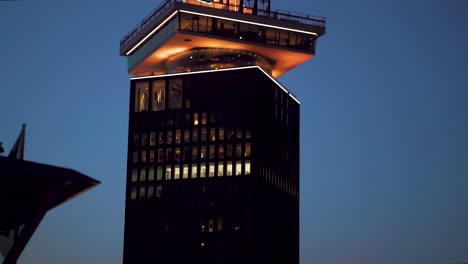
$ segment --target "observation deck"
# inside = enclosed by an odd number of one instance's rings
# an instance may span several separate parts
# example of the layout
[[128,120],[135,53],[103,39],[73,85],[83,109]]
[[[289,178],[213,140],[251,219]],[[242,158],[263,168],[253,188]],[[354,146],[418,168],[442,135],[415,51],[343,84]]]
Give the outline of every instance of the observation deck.
[[254,65],[260,66],[276,78],[313,57],[317,38],[325,34],[325,18],[278,10],[271,12],[268,1],[257,1],[223,0],[208,1],[196,0],[166,0],[145,18],[120,41],[120,55],[128,57],[128,70],[131,75],[141,76],[199,70],[204,70]]

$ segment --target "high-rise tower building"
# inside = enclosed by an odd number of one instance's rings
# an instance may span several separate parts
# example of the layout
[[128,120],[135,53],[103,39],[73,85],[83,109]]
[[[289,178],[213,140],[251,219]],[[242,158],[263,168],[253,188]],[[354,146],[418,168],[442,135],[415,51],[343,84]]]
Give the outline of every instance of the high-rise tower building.
[[299,100],[275,79],[315,55],[316,39],[325,33],[325,18],[271,10],[269,0],[240,1],[236,0],[167,0],[153,11],[134,29],[120,41],[120,54],[128,57],[128,72],[135,76],[131,78],[124,253],[124,263],[285,263],[299,263]]

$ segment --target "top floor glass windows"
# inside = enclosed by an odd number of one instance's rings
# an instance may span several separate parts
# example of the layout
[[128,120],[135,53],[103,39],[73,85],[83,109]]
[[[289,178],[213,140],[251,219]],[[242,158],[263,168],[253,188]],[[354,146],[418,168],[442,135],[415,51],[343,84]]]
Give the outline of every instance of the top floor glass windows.
[[[182,108],[182,79],[172,79],[168,81],[168,85],[166,85],[166,80],[155,80],[151,82],[147,81],[140,81],[135,84],[135,103],[134,112],[142,112],[147,111],[151,108],[152,111],[159,111],[167,109],[178,109]],[[166,98],[166,94],[168,94],[170,98]]]

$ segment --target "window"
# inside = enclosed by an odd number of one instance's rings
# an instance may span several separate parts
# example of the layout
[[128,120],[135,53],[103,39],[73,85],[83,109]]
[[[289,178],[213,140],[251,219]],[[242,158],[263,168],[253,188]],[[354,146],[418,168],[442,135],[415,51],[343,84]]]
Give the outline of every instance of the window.
[[135,93],[135,112],[137,112],[148,111],[148,107],[149,87],[149,83],[147,82],[138,82],[137,84],[136,82]]
[[148,189],[148,198],[152,198],[154,194],[154,187],[153,186],[149,186]]
[[190,141],[190,133],[189,129],[185,129],[184,132],[184,143],[189,143]]
[[133,139],[133,144],[134,146],[138,146],[139,144],[139,135],[136,133],[135,132]]
[[251,153],[251,143],[246,143],[245,147],[245,151],[244,156],[246,157],[250,157]]
[[155,160],[155,152],[156,151],[152,150],[150,152],[150,162],[154,162]]
[[174,179],[177,180],[180,178],[180,165],[176,165],[174,169]]
[[219,139],[220,141],[224,140],[224,128],[219,128]]
[[193,123],[194,125],[198,125],[199,121],[198,117],[198,113],[194,113],[193,116]]
[[183,167],[183,179],[187,179],[189,178],[188,165],[189,164],[184,164]]
[[221,217],[218,217],[217,230],[218,232],[222,231],[223,226],[223,222]]
[[207,123],[207,114],[208,113],[204,112],[202,114],[202,125],[206,125]]
[[132,182],[136,182],[138,179],[138,171],[135,167],[132,171],[132,175],[131,180]]
[[227,158],[232,158],[233,154],[233,151],[232,146],[233,145],[229,144],[227,146]]
[[213,162],[210,162],[209,165],[209,177],[214,177],[215,173],[215,166]]
[[219,159],[223,159],[224,157],[224,147],[223,145],[219,145],[218,152],[218,157]]
[[157,111],[164,110],[165,108],[165,80],[160,80],[156,81],[153,81],[152,86],[153,91],[152,98],[152,111]]
[[215,157],[215,147],[214,145],[210,145],[209,150],[209,157],[207,158],[211,159],[214,159]]
[[190,157],[190,151],[188,147],[184,147],[183,157],[183,161],[189,161]]
[[242,145],[240,144],[236,144],[236,157],[239,158],[242,156]]
[[176,129],[175,143],[178,144],[182,143],[181,142],[181,131],[180,129]]
[[245,137],[246,139],[250,139],[251,137],[251,130],[248,128],[247,128],[245,133]]
[[151,181],[155,180],[154,179],[154,167],[150,167],[149,170],[148,180]]
[[223,162],[219,162],[218,165],[218,176],[223,176],[224,174],[224,167]]
[[192,138],[192,142],[198,142],[198,129],[194,129],[193,132]]
[[213,141],[211,142],[216,141],[216,137],[215,128],[210,128],[210,140]]
[[206,166],[204,163],[201,165],[200,176],[201,178],[205,178],[206,176]]
[[136,187],[132,187],[131,190],[131,198],[132,200],[136,199],[137,195],[137,192]]
[[145,198],[145,187],[144,186],[140,186],[140,191],[139,198]]
[[156,134],[155,132],[151,132],[150,135],[150,146],[154,146],[156,142]]
[[202,146],[201,149],[201,151],[200,156],[201,160],[206,160],[207,153],[206,152],[206,146]]
[[214,221],[213,219],[209,219],[208,231],[211,233],[214,231]]
[[161,147],[159,150],[158,148],[158,162],[163,162],[164,158],[164,151]]
[[237,129],[236,138],[238,139],[242,139],[242,130],[241,129]]
[[133,152],[133,163],[139,162],[138,161],[138,152],[139,151],[135,150]]
[[198,151],[197,147],[193,147],[192,150],[192,160],[195,160],[193,161],[197,160],[198,156]]
[[163,170],[161,166],[158,166],[157,169],[157,181],[161,181],[163,176]]
[[166,173],[165,178],[167,180],[171,180],[171,175],[172,177],[171,173],[172,175],[171,171],[171,167],[167,167],[166,169]]
[[180,161],[180,156],[181,158],[180,152],[180,148],[175,148],[175,161],[178,162]]
[[233,171],[232,161],[228,161],[227,164],[227,168],[226,175],[228,176],[232,176],[232,169]]
[[191,174],[191,178],[197,178],[197,166],[198,165],[194,164],[192,166]]
[[169,104],[169,109],[180,109],[182,106],[182,79],[171,79],[173,80],[169,80],[169,101],[168,106]]
[[146,169],[142,168],[140,172],[140,181],[145,181],[146,179]]
[[142,162],[146,162],[147,157],[146,156],[146,150],[142,150],[141,154],[142,152],[142,157],[141,158]]
[[156,197],[158,197],[158,198],[162,196],[162,185],[160,184],[157,185],[156,193]]
[[142,133],[141,140],[141,146],[146,146],[147,144],[147,135],[146,133]]
[[202,128],[201,131],[201,140],[202,142],[206,142],[207,140],[207,130],[206,128]]
[[158,143],[159,144],[163,144],[164,142],[164,133],[163,132],[159,132]]
[[167,134],[167,144],[172,144],[172,138],[173,140],[172,135],[172,131],[168,131]]
[[243,174],[247,175],[250,175],[251,170],[250,169],[250,161],[246,161],[245,164],[245,173]]
[[170,161],[169,162],[173,161],[173,158],[172,149],[167,149],[166,152],[166,161]]
[[236,164],[236,176],[238,176],[242,174],[242,165],[241,161],[237,161]]

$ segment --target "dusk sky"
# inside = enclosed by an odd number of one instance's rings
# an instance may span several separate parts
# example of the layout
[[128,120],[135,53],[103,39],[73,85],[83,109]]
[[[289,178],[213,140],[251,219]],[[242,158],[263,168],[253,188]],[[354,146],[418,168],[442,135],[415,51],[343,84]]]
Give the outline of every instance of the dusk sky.
[[[301,102],[301,147],[300,226],[301,264],[315,263],[326,264],[359,263],[367,264],[420,263],[431,264],[468,263],[468,0],[402,0],[386,1],[364,0],[272,0],[273,9],[283,9],[327,17],[327,32],[317,43],[316,57],[281,77],[280,82],[294,93]],[[22,123],[27,123],[25,159],[72,168],[101,181],[101,185],[48,212],[19,259],[20,264],[122,263],[129,92],[126,58],[119,56],[119,40],[161,2],[156,0],[111,0],[94,1],[25,0],[21,1],[0,1],[0,140],[8,153],[19,133]]]

